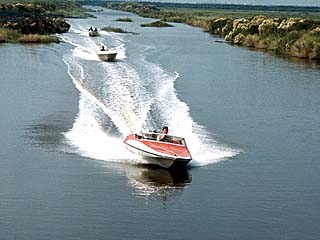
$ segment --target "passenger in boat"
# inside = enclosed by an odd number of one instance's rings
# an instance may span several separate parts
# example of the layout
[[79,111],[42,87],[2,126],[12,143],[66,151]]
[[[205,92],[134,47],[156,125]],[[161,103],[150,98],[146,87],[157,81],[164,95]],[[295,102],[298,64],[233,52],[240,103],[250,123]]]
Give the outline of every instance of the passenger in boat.
[[105,47],[103,45],[100,50],[101,51],[106,51]]
[[91,27],[90,25],[89,31],[93,31],[92,25]]
[[162,133],[157,136],[157,140],[160,141],[167,142],[171,142],[171,138],[167,135],[168,133],[168,127],[166,126],[165,125],[162,129]]
[[96,27],[94,30],[96,33],[98,31]]

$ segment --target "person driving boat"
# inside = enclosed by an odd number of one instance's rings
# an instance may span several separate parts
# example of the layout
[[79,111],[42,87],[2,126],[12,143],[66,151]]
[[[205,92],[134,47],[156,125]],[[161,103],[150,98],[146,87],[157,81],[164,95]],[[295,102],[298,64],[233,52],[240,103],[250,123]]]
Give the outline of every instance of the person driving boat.
[[168,128],[169,127],[165,126],[162,128],[162,133],[157,136],[157,140],[160,141],[167,142],[171,142],[171,140],[170,136],[166,135],[168,134]]

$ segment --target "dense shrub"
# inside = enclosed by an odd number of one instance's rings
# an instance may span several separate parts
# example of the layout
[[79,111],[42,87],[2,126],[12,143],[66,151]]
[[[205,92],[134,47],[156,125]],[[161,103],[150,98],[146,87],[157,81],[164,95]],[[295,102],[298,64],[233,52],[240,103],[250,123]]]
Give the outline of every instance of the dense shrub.
[[55,36],[44,35],[34,34],[29,34],[27,35],[23,35],[17,39],[18,42],[25,43],[59,43],[59,38],[58,38]]
[[219,16],[213,17],[216,13],[214,9],[211,14],[207,14],[206,10],[200,11],[195,10],[167,9],[157,8],[149,4],[140,4],[129,2],[117,3],[108,4],[107,7],[119,10],[133,12],[141,16],[160,19],[164,21],[181,22],[194,26],[200,27],[205,31],[214,34],[224,36],[225,40],[231,43],[262,49],[266,49],[278,54],[290,55],[299,57],[316,58],[320,58],[319,50],[320,40],[320,22],[315,20],[301,18],[302,14],[294,14],[300,17],[284,17],[288,13],[277,13],[278,17],[254,16],[250,16],[240,17],[227,13],[228,17]]
[[249,35],[245,37],[243,44],[248,47],[253,47],[257,48],[258,44],[259,46],[260,39],[258,35],[256,34],[252,34],[254,35]]

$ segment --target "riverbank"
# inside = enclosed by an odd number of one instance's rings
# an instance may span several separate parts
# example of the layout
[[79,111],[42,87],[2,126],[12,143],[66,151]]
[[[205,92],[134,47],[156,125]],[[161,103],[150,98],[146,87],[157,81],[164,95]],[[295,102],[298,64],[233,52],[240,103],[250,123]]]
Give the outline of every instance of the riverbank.
[[27,2],[23,1],[21,2],[14,2],[10,3],[4,2],[0,2],[0,42],[9,42],[32,43],[45,43],[54,42],[56,43],[60,41],[58,37],[52,34],[57,34],[67,32],[71,26],[66,22],[65,18],[76,17],[87,17],[91,15],[85,12],[89,10],[84,9],[79,5],[74,2],[66,1],[29,1]]
[[227,4],[225,9],[219,8],[209,8],[203,9],[196,5],[190,4],[175,4],[155,3],[155,4],[127,2],[110,2],[106,4],[107,8],[135,13],[140,16],[160,19],[163,21],[184,23],[201,28],[208,33],[221,36],[229,43],[248,47],[270,51],[277,54],[301,58],[316,59],[320,59],[320,8],[312,8],[312,12],[308,7],[301,8],[297,7],[291,7],[288,12],[280,7],[271,8],[260,6],[259,8],[251,6],[236,8],[231,8]]

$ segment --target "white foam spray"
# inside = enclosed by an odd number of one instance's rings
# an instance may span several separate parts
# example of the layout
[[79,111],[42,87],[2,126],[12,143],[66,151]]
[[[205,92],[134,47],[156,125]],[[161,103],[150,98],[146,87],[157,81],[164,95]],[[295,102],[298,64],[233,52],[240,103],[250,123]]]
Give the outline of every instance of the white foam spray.
[[[214,163],[232,157],[239,153],[239,150],[231,148],[214,140],[211,134],[202,126],[193,121],[189,113],[189,106],[177,98],[174,83],[179,77],[179,73],[169,73],[159,65],[147,61],[143,55],[137,59],[138,64],[118,61],[113,64],[101,62],[97,59],[96,50],[103,43],[103,38],[90,38],[83,34],[81,29],[73,29],[72,33],[65,36],[64,40],[75,47],[63,57],[68,67],[68,72],[80,94],[79,103],[79,112],[72,128],[65,135],[73,151],[83,156],[108,161],[135,163],[143,163],[143,159],[127,151],[122,139],[131,132],[138,132],[144,129],[158,129],[165,124],[169,126],[171,135],[184,136],[193,158],[191,165],[196,166],[201,166]],[[126,51],[125,44],[122,39],[118,39],[116,48],[118,52],[118,57],[122,60],[126,58]],[[116,34],[114,37],[120,38]]]

